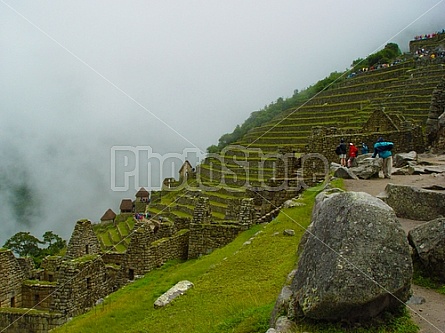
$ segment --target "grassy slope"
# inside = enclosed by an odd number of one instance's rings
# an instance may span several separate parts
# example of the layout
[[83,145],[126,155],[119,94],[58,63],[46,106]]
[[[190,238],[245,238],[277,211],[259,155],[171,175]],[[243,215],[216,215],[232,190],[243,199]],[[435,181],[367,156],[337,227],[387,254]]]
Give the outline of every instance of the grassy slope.
[[[314,192],[312,192],[307,206],[295,209],[287,210],[273,222],[267,225],[258,225],[240,235],[237,239],[227,246],[199,259],[181,263],[173,262],[149,273],[143,278],[107,297],[104,304],[58,328],[53,332],[105,332],[110,333],[119,332],[263,332],[267,330],[269,317],[277,296],[285,282],[287,274],[294,268],[296,260],[296,251],[299,240],[310,220],[311,203]],[[184,296],[176,300],[173,305],[157,310],[153,308],[153,301],[177,282],[185,279],[193,282],[195,287]],[[283,236],[283,229],[295,229],[296,237]],[[252,237],[254,237],[250,245],[242,245]]]
[[[300,238],[310,221],[313,199],[317,192],[313,190],[306,192],[302,200],[306,206],[283,210],[278,218],[267,225],[258,225],[240,235],[237,239],[227,246],[199,259],[182,262],[171,262],[149,273],[143,278],[127,286],[106,298],[104,304],[58,328],[52,332],[88,333],[105,332],[109,333],[128,332],[194,332],[198,333],[235,332],[265,332],[268,328],[268,321],[277,296],[285,282],[288,274],[296,265],[296,251]],[[193,282],[195,287],[166,307],[155,310],[152,305],[158,297],[176,283],[185,279]],[[383,327],[360,329],[355,328],[350,332],[416,332],[415,328],[405,315],[391,320],[391,324]],[[323,325],[315,327],[300,325],[302,330],[322,332],[343,332],[346,330],[330,325]],[[291,237],[282,235],[284,229],[294,229],[297,236]],[[243,244],[250,239],[252,240],[250,245]]]

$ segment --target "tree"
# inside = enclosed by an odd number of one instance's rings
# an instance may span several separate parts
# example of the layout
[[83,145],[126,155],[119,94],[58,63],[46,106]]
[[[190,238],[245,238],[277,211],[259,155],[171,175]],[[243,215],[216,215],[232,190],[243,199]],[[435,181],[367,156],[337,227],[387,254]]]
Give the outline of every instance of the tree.
[[11,250],[20,256],[29,256],[34,257],[39,255],[41,250],[38,245],[43,243],[39,239],[30,234],[30,232],[18,232],[13,236],[5,242],[4,247]]
[[66,241],[64,240],[59,236],[51,231],[48,231],[44,233],[43,238],[44,242],[48,244],[46,249],[45,252],[47,255],[54,255],[60,252],[66,245]]
[[[66,246],[66,241],[56,234],[51,231],[47,231],[43,236],[44,242],[27,232],[19,232],[17,233],[5,242],[4,247],[11,250],[21,257],[28,256],[32,258],[36,267],[39,267],[43,258],[49,255],[58,255]],[[44,244],[48,244],[47,247],[38,247]]]

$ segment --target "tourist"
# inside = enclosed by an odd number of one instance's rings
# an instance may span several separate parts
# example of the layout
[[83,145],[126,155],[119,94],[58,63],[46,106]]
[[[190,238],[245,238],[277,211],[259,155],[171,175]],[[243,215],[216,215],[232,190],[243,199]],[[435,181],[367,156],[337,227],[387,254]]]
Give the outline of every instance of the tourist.
[[393,143],[391,142],[384,141],[383,137],[379,137],[377,141],[374,145],[374,152],[372,156],[374,159],[378,153],[380,158],[382,158],[383,162],[382,169],[384,177],[389,179],[391,178],[392,166],[392,154],[391,150],[393,147]]
[[341,139],[340,144],[337,146],[336,151],[336,152],[340,159],[340,162],[341,166],[346,167],[346,161],[347,147],[345,143],[344,144],[344,139]]
[[358,149],[353,143],[349,143],[349,152],[348,167],[352,167],[355,163],[355,160],[358,154]]
[[368,154],[369,150],[368,145],[367,147],[366,143],[363,142],[362,144],[361,153],[363,155]]

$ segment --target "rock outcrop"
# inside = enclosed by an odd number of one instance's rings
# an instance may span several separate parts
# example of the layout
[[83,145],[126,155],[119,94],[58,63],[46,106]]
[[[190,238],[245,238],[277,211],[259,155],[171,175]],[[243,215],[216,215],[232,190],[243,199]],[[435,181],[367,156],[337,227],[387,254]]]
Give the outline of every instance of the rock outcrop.
[[413,259],[420,262],[420,266],[426,275],[436,278],[439,278],[441,282],[445,283],[445,217],[441,217],[425,223],[409,231],[408,238],[410,243],[414,250]]
[[194,287],[193,283],[189,281],[185,280],[179,282],[162,295],[155,301],[154,306],[156,308],[160,308],[165,306],[171,303],[173,300],[182,295],[188,290]]
[[292,312],[296,315],[319,320],[356,320],[372,318],[385,310],[395,309],[409,299],[412,273],[412,265],[409,244],[392,208],[382,201],[368,194],[360,192],[343,192],[324,196],[324,200],[316,205],[317,212],[313,214],[313,220],[303,247],[295,276],[291,285],[293,296],[292,302],[293,306]]
[[387,184],[385,191],[377,196],[380,198],[393,208],[397,216],[415,220],[428,221],[443,215],[445,216],[445,193],[437,191],[428,190],[408,185],[403,185]]

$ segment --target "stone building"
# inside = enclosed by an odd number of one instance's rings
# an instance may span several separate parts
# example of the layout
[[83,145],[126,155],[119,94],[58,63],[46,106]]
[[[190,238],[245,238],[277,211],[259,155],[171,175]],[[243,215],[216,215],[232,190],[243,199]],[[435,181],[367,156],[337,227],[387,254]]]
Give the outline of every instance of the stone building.
[[136,198],[136,202],[148,203],[149,201],[150,194],[149,193],[146,189],[142,187],[136,194],[135,196]]
[[12,252],[12,251],[4,249],[0,249],[0,268],[1,266],[0,275],[0,307],[22,307],[22,283],[25,278],[25,276],[21,268],[17,259]]
[[184,181],[190,178],[191,177],[193,177],[195,171],[194,169],[188,160],[186,160],[181,167],[179,171],[179,176],[180,182]]
[[69,260],[81,257],[88,255],[96,255],[101,253],[100,244],[96,234],[93,232],[91,221],[85,219],[83,220],[79,220],[76,224],[68,245],[66,254],[64,259]]

